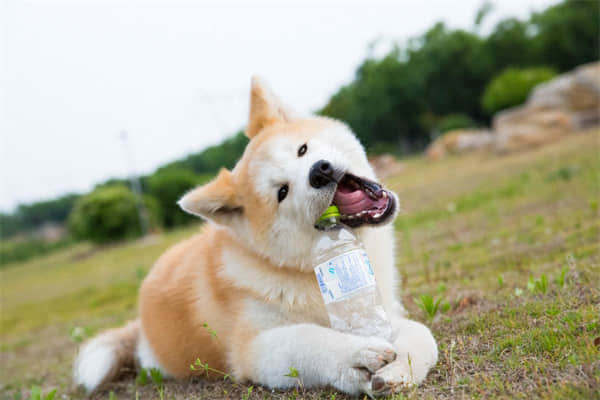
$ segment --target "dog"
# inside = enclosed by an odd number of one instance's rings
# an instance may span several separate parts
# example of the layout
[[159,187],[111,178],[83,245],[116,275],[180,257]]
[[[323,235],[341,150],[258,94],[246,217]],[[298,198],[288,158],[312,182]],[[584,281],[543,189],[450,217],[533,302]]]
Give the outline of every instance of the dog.
[[[405,318],[405,312],[395,293],[397,284],[394,257],[393,221],[399,208],[397,196],[378,184],[363,147],[348,127],[340,121],[320,116],[300,117],[288,109],[259,78],[252,78],[249,119],[246,133],[250,140],[241,159],[231,171],[223,169],[214,180],[185,194],[178,203],[182,209],[208,221],[197,235],[169,249],[158,260],[142,283],[139,296],[139,318],[122,327],[104,332],[82,346],[75,361],[74,382],[92,391],[115,378],[122,367],[129,365],[160,370],[166,377],[183,378],[202,373],[215,376],[203,368],[189,368],[198,359],[213,370],[225,371],[238,381],[250,381],[270,388],[285,389],[294,387],[300,379],[304,387],[330,386],[348,394],[384,395],[422,382],[438,358],[437,344],[429,329],[421,323]],[[364,245],[373,266],[380,296],[393,328],[393,340],[359,336],[332,330],[310,259],[311,250],[319,233],[314,226],[316,220],[341,194],[351,192],[360,197],[360,210],[340,206],[342,221],[351,226]],[[298,370],[298,377],[289,376],[291,368]]]

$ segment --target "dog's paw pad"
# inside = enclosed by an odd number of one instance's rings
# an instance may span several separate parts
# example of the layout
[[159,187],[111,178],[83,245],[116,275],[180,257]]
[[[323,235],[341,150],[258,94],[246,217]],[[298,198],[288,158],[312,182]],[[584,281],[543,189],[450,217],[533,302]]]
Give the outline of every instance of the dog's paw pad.
[[375,348],[371,347],[360,350],[356,355],[355,358],[356,367],[361,367],[366,368],[369,372],[374,373],[396,359],[396,352],[390,347],[383,347]]
[[371,382],[371,388],[374,393],[378,393],[382,392],[385,388],[386,384],[385,380],[381,377],[377,375],[376,375],[372,377]]
[[394,393],[399,391],[404,388],[410,387],[416,384],[415,380],[410,372],[403,363],[395,362],[385,365],[385,366],[372,375],[371,380],[371,390],[373,394],[381,395]]

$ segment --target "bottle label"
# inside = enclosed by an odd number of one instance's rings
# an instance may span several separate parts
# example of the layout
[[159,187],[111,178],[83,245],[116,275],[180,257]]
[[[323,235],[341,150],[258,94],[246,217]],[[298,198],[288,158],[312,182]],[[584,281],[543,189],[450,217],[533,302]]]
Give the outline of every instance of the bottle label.
[[366,252],[361,249],[357,249],[332,258],[314,268],[317,279],[325,304],[341,300],[359,290],[376,284],[374,273]]

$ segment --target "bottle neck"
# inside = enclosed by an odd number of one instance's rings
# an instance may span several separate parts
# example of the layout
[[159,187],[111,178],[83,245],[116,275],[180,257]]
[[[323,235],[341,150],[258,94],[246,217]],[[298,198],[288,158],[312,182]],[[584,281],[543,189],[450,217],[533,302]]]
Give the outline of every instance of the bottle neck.
[[327,231],[340,229],[344,226],[341,221],[339,216],[331,216],[333,217],[326,218],[315,223],[315,228],[322,231]]

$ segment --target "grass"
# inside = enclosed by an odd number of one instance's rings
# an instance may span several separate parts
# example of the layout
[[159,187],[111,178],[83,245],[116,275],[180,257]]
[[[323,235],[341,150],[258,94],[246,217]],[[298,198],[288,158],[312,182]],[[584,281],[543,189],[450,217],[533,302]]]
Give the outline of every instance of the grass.
[[[600,131],[575,136],[535,151],[502,157],[474,154],[433,162],[417,157],[405,161],[403,170],[386,183],[398,193],[405,210],[396,223],[398,243],[397,265],[402,279],[402,298],[411,316],[430,325],[439,342],[440,360],[423,385],[400,394],[395,399],[508,398],[581,399],[600,398],[600,224],[598,205],[600,197]],[[57,398],[83,398],[83,394],[71,387],[71,364],[78,343],[102,329],[117,325],[135,316],[137,286],[155,259],[170,245],[193,233],[197,228],[193,227],[146,240],[99,248],[81,244],[1,269],[1,345],[0,398],[27,398],[33,385],[46,393],[57,388]],[[330,389],[306,390],[300,385],[295,391],[279,392],[226,380],[206,381],[199,377],[183,382],[147,378],[145,384],[136,383],[134,371],[93,398],[141,399],[270,398],[347,399]]]

